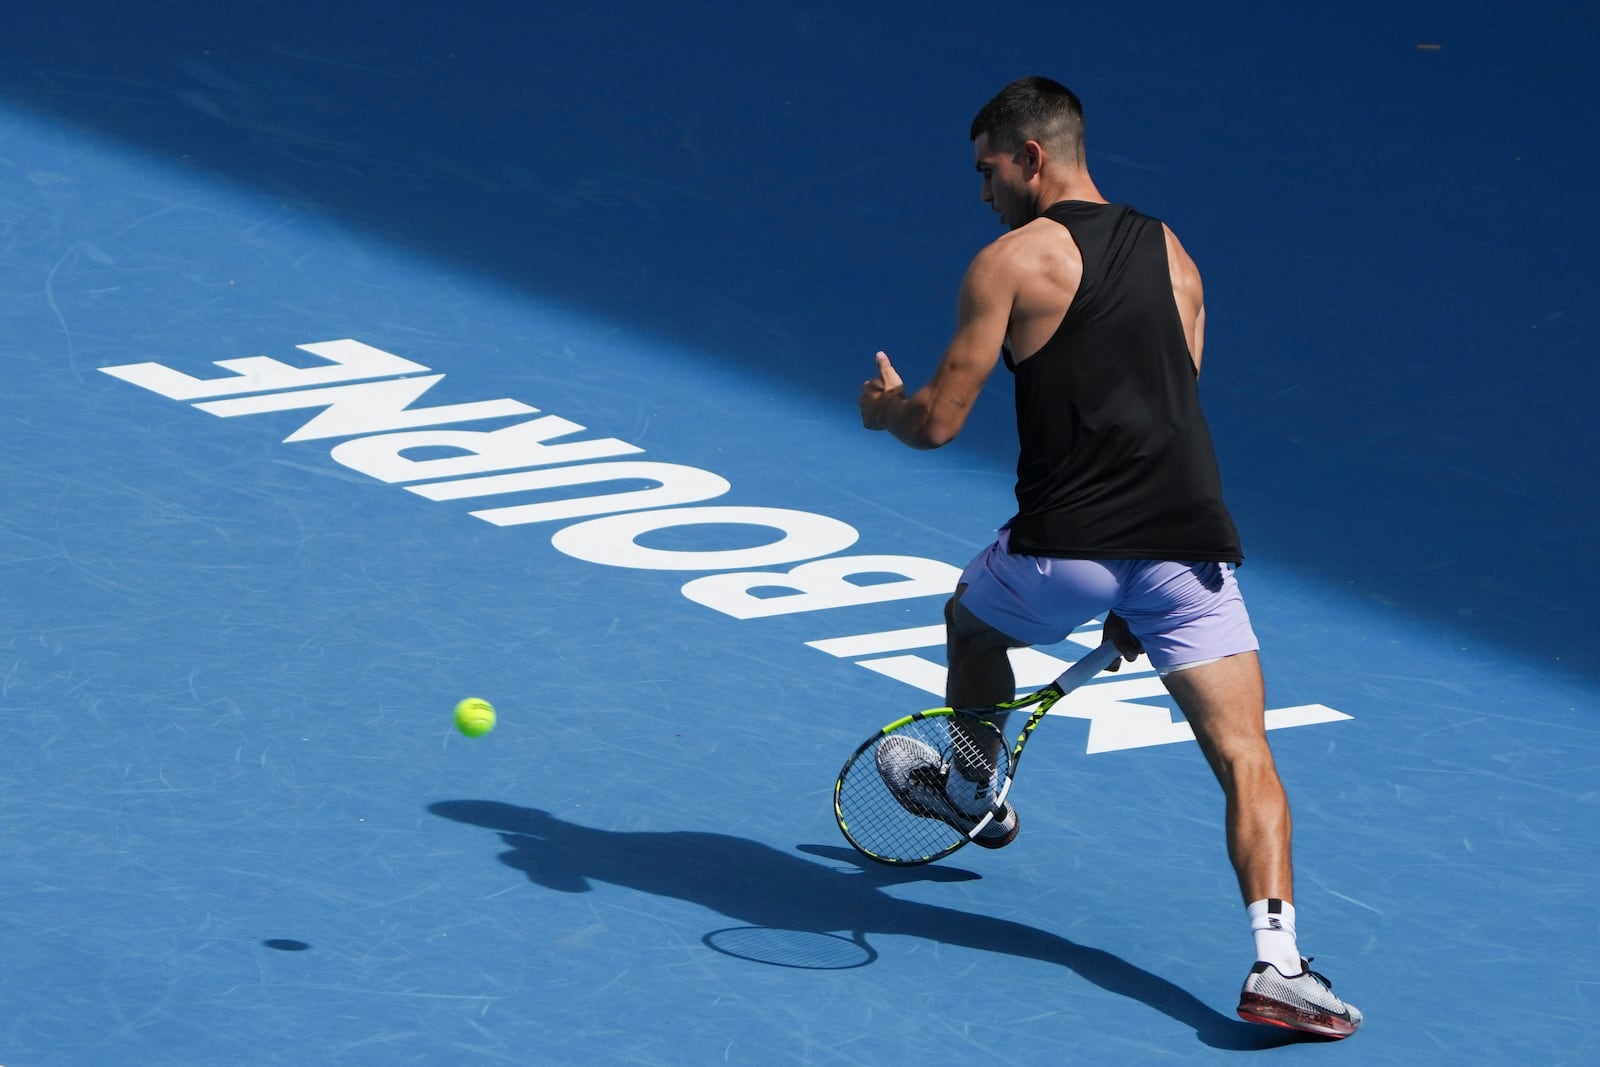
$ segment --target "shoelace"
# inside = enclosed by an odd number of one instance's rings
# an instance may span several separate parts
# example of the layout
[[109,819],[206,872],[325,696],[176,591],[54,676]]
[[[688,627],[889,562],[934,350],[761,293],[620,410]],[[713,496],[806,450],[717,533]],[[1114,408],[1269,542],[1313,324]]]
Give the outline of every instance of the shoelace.
[[[961,814],[950,801],[945,792],[945,786],[948,774],[948,766],[925,765],[912,769],[907,776],[908,781],[920,784],[934,792],[943,799],[947,810],[955,814]],[[930,809],[927,805],[913,801],[917,807],[931,817],[943,819],[943,814]]]
[[1314,960],[1311,956],[1302,960],[1303,973],[1311,977],[1318,982],[1332,994],[1333,989],[1331,981],[1327,979],[1324,975],[1311,969],[1311,965]]
[[[951,814],[973,825],[983,816],[970,814],[951,800],[946,790],[946,785],[952,768],[948,763],[940,766],[927,765],[913,769],[908,775],[908,780],[919,783],[935,791],[944,801],[946,810]],[[918,803],[917,807],[930,816],[936,818],[945,818],[942,813],[930,810],[926,805]],[[998,827],[998,819],[991,823],[991,827]],[[985,836],[990,836],[991,831],[986,830]],[[992,833],[1002,832],[996,828]]]

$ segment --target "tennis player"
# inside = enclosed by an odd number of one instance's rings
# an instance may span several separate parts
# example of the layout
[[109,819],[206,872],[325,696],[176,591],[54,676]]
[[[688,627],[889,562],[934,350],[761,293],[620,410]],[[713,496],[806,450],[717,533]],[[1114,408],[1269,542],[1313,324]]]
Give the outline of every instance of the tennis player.
[[[967,567],[946,609],[950,707],[981,709],[1011,699],[1016,691],[1008,649],[1059,642],[1084,622],[1106,614],[1106,631],[1127,660],[1146,653],[1191,726],[1224,792],[1227,845],[1251,924],[1256,954],[1237,1009],[1244,1019],[1340,1038],[1355,1032],[1362,1018],[1299,953],[1293,900],[1290,811],[1266,736],[1264,691],[1257,641],[1232,569],[1243,560],[1197,389],[1205,328],[1201,276],[1172,230],[1158,220],[1104,199],[1086,168],[1082,106],[1071,90],[1046,78],[1028,77],[1008,85],[979,111],[970,128],[983,197],[1008,230],[973,258],[960,289],[956,332],[927,384],[910,395],[886,353],[877,353],[877,376],[864,383],[859,400],[863,424],[919,449],[939,448],[958,435],[984,382],[1001,359],[1013,374],[1019,443],[1015,514]],[[978,816],[987,810],[989,781],[948,774],[945,797],[954,808]],[[1015,837],[1019,824],[1009,805],[976,842],[998,848]]]

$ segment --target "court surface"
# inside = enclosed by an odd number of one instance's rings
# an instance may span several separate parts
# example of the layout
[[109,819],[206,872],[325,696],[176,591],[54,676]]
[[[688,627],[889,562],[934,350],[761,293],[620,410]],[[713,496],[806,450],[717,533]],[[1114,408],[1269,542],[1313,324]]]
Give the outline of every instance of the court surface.
[[[4,834],[0,1059],[8,1067],[241,1064],[881,1065],[1112,1063],[1596,1063],[1600,757],[1596,467],[1596,17],[1592,4],[1404,3],[1328,14],[1154,3],[999,14],[961,5],[590,4],[473,10],[408,4],[207,5],[181,0],[113,18],[82,2],[9,14],[0,45],[0,577],[0,834]],[[997,230],[973,175],[966,124],[987,96],[1023,72],[1060,77],[1086,100],[1091,168],[1105,193],[1169,220],[1207,276],[1206,403],[1249,559],[1240,576],[1263,640],[1275,749],[1295,806],[1300,944],[1369,1021],[1349,1042],[1319,1042],[1243,1024],[1232,1013],[1252,948],[1222,844],[1220,795],[1188,733],[1143,665],[1074,693],[1040,729],[1014,795],[1025,825],[1014,846],[905,871],[863,864],[832,825],[829,789],[854,743],[889,718],[940,702],[942,597],[1011,506],[1010,382],[996,377],[960,441],[924,454],[859,429],[854,399],[879,347],[920,382],[944,344],[964,263]],[[494,701],[500,726],[476,741],[453,732],[450,708],[474,694]],[[1018,658],[1023,683],[1040,684],[1095,634]]]

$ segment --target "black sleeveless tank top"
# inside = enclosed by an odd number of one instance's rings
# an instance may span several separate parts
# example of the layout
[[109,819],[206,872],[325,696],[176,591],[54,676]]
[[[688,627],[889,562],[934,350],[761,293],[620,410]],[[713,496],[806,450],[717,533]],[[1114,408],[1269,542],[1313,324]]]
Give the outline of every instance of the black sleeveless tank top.
[[1242,562],[1237,528],[1223,502],[1220,475],[1210,434],[1200,409],[1197,377],[1172,290],[1162,223],[1125,206],[1069,201],[1052,206],[1044,215],[1069,229],[1081,253],[1084,275],[1060,328],[1039,352],[1016,364],[1007,350],[1004,360],[1015,376],[1015,401],[1020,448],[1016,487],[1018,511],[1010,523],[1012,552],[1048,557]]

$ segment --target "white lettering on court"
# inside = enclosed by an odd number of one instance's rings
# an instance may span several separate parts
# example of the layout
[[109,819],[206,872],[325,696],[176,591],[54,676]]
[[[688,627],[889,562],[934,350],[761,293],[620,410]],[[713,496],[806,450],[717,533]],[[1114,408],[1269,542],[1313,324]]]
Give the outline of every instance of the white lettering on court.
[[[590,437],[580,424],[549,414],[495,429],[460,429],[456,424],[539,413],[539,409],[510,398],[417,407],[417,403],[446,376],[418,363],[349,338],[296,346],[323,363],[303,368],[263,356],[216,361],[223,374],[199,378],[152,361],[99,368],[110,376],[221,418],[302,410],[313,412],[284,443],[344,439],[330,448],[330,458],[345,467],[434,502],[472,501],[470,516],[503,528],[582,520],[553,530],[550,544],[573,559],[604,566],[648,571],[707,572],[680,587],[685,599],[734,619],[748,620],[923,598],[948,598],[961,570],[948,562],[901,555],[839,555],[860,540],[855,527],[829,516],[778,507],[704,503],[730,493],[731,483],[711,471],[671,462],[632,458],[645,450],[612,437]],[[1088,721],[1087,752],[1109,752],[1193,740],[1193,731],[1173,710],[1158,677],[1143,658],[1068,695],[1050,713]],[[918,652],[944,647],[943,623],[807,641],[808,646],[943,699],[946,667]],[[1020,691],[1031,691],[1053,680],[1070,662],[1039,649],[1018,649],[1010,653]],[[1349,715],[1317,704],[1268,711],[1269,730],[1337,721]],[[665,548],[661,533],[698,529],[697,544],[728,539],[723,547]],[[1071,636],[1066,655],[1074,657],[1099,643],[1100,634],[1088,628]]]

